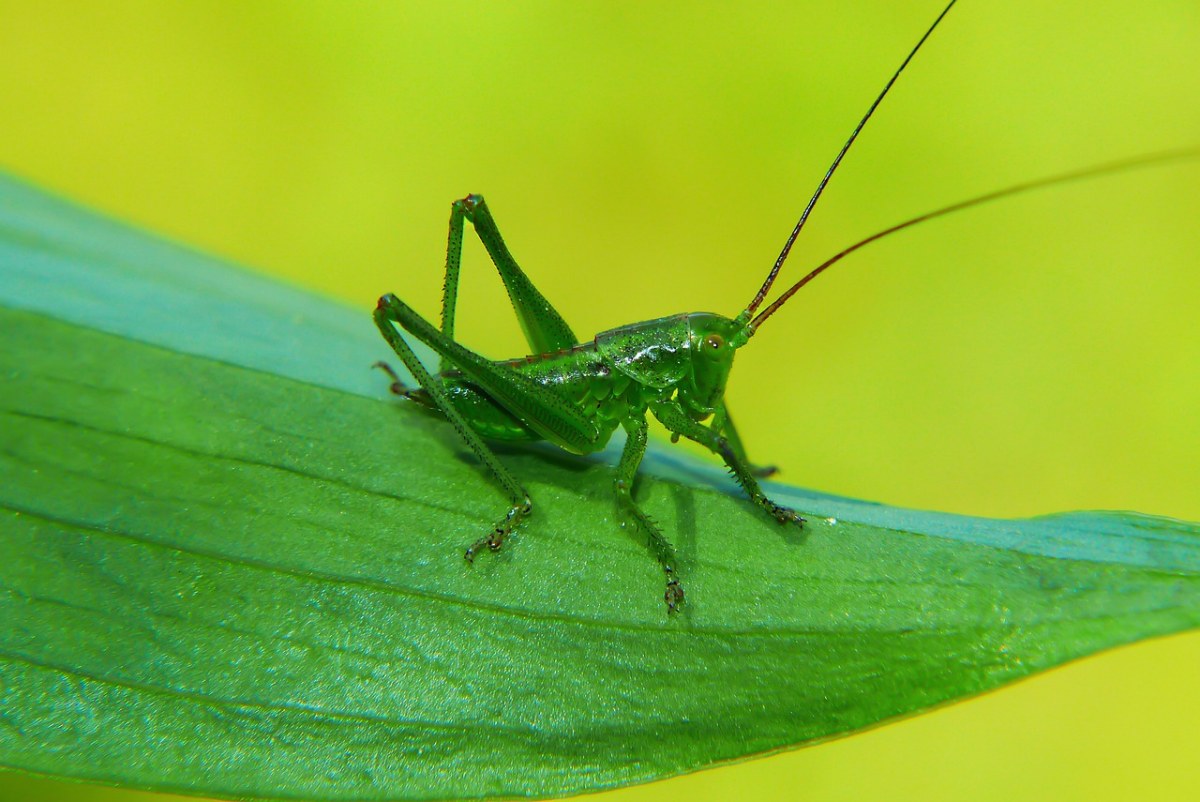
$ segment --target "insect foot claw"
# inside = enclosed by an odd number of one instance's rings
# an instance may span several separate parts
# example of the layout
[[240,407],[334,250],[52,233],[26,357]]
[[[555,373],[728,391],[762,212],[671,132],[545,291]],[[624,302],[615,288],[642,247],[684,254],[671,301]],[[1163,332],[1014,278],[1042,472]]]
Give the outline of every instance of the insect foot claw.
[[768,510],[776,519],[780,524],[793,523],[802,527],[806,520],[794,511],[786,507],[768,501],[766,505]]
[[683,589],[678,580],[670,579],[667,584],[664,599],[667,605],[668,615],[673,614],[678,612],[683,603],[685,594]]
[[494,552],[499,551],[503,544],[506,532],[498,528],[486,537],[482,538],[471,545],[464,553],[464,557],[468,562],[473,563],[476,555],[479,551],[485,547]]

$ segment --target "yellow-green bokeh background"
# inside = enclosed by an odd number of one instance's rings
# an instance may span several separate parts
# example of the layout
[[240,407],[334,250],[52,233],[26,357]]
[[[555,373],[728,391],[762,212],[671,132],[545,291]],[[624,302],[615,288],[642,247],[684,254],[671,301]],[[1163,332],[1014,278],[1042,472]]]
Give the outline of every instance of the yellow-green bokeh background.
[[[365,310],[385,289],[436,315],[448,201],[471,191],[485,193],[519,261],[581,334],[678,311],[736,312],[749,299],[823,168],[890,71],[937,12],[937,3],[853,2],[774,4],[511,3],[0,3],[0,166],[129,221],[338,297]],[[1200,521],[1200,165],[1190,163],[1047,192],[926,226],[868,250],[809,287],[742,353],[728,393],[754,457],[782,465],[790,483],[901,505],[1000,516],[1089,508],[1134,509]],[[1059,3],[965,0],[920,56],[849,158],[815,217],[789,275],[859,236],[945,202],[1071,167],[1200,142],[1200,8],[1194,0]],[[831,744],[616,793],[610,799],[974,799],[1175,799],[1200,797],[1200,639],[1188,635],[1105,654],[968,703]],[[470,247],[459,326],[463,339],[496,358],[523,352],[519,331],[480,248]],[[165,799],[0,774],[0,799]]]

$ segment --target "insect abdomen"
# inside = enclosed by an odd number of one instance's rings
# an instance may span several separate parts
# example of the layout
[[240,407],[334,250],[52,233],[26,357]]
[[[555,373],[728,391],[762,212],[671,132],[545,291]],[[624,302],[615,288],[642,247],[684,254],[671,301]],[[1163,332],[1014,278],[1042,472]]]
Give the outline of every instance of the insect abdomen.
[[444,381],[444,389],[450,401],[475,431],[489,439],[505,441],[533,441],[543,439],[537,433],[528,427],[519,419],[497,403],[481,389],[459,377],[447,377]]
[[[596,449],[602,448],[618,425],[631,411],[644,409],[650,396],[660,394],[657,390],[642,385],[623,372],[613,369],[596,350],[593,343],[586,343],[558,353],[521,358],[500,363],[564,395],[595,423],[600,433]],[[497,402],[483,389],[466,379],[457,371],[448,371],[439,376],[449,400],[476,432],[487,438],[502,441],[534,441],[543,438]],[[408,395],[411,399],[437,410],[424,391],[417,390]]]

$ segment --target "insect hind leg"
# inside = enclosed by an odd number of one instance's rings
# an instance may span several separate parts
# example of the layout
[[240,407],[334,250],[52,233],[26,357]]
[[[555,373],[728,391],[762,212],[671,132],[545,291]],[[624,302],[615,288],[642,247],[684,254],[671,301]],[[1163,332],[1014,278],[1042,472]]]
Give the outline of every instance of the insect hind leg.
[[[486,249],[504,284],[516,316],[533,354],[547,353],[570,347],[578,341],[573,331],[553,306],[533,284],[518,264],[506,245],[482,195],[473,194],[452,203],[448,238],[443,297],[442,333],[451,340],[455,335],[455,318],[461,261],[464,221],[470,221],[478,237]],[[455,367],[452,361],[443,356],[442,365],[443,370]]]
[[385,295],[380,299],[374,314],[375,322],[386,340],[419,384],[420,390],[408,390],[389,366],[384,365],[383,370],[393,376],[407,395],[437,408],[506,491],[512,503],[505,516],[497,522],[489,534],[473,543],[463,555],[470,563],[481,549],[499,550],[506,539],[533,510],[529,495],[517,480],[503,465],[449,400],[439,379],[432,376],[397,329],[395,323],[436,350],[450,341],[421,318],[409,307],[393,295]]

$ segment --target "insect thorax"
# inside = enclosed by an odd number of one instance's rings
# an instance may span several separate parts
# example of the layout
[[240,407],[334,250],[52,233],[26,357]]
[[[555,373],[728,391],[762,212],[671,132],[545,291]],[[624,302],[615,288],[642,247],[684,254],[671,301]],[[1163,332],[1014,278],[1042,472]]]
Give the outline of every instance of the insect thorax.
[[598,351],[613,367],[643,386],[664,392],[675,391],[681,404],[698,420],[712,413],[722,397],[735,348],[732,344],[739,325],[726,317],[712,313],[690,313],[652,320],[604,332],[595,338]]

